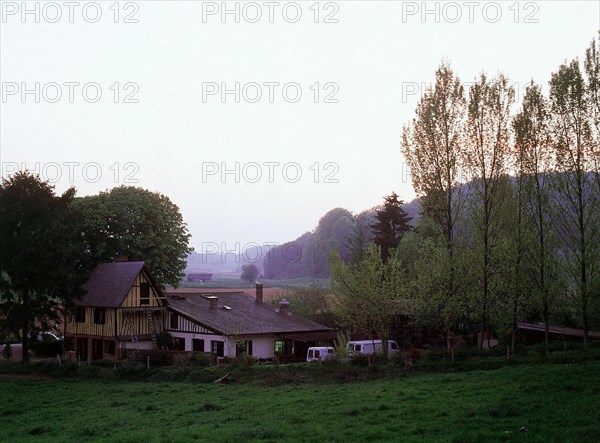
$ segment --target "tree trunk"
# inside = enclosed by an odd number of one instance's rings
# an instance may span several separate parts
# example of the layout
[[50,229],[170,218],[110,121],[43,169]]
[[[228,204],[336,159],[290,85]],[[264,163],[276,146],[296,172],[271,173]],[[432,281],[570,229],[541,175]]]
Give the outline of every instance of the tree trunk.
[[28,336],[29,328],[29,320],[24,320],[22,326],[22,335],[21,339],[22,349],[22,363],[26,363],[29,362],[29,340]]
[[545,354],[546,355],[550,354],[549,353],[549,309],[547,300],[544,300],[543,312],[544,318],[544,322],[545,328],[544,332]]

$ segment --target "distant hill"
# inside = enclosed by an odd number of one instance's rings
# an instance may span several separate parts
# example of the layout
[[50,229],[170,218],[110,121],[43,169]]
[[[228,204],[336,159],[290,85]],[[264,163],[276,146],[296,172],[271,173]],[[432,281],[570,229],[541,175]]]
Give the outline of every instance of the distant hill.
[[[333,209],[323,216],[314,230],[306,232],[296,239],[275,247],[263,246],[249,248],[239,254],[228,253],[224,254],[218,253],[206,254],[194,252],[188,257],[186,273],[193,272],[210,272],[216,275],[236,275],[241,273],[241,269],[244,264],[255,263],[265,279],[291,279],[307,277],[316,278],[327,278],[329,274],[327,263],[327,257],[334,248],[340,251],[342,257],[348,258],[349,252],[347,244],[349,238],[355,231],[358,223],[364,228],[368,237],[372,237],[370,225],[374,223],[375,211],[381,206],[376,206],[355,215],[346,209],[340,208]],[[416,199],[404,205],[404,209],[412,219],[413,225],[420,216],[420,200]]]

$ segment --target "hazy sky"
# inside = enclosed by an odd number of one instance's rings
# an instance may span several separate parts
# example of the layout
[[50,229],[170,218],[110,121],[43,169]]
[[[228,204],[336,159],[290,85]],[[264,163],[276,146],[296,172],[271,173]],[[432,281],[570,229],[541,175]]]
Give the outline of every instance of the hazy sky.
[[1,2],[0,73],[2,88],[0,143],[3,176],[23,166],[55,182],[59,192],[74,184],[82,196],[125,183],[165,193],[179,206],[193,236],[192,245],[199,251],[205,243],[222,243],[231,250],[249,243],[282,243],[314,228],[324,213],[337,206],[358,212],[379,203],[394,190],[406,201],[415,197],[399,147],[400,130],[412,117],[423,84],[431,82],[440,60],[448,58],[463,81],[472,81],[482,70],[492,74],[503,70],[515,83],[519,97],[530,79],[546,85],[550,75],[565,60],[581,56],[600,27],[600,1],[479,2],[403,2],[399,1],[265,2],[142,1],[130,2],[25,2]]

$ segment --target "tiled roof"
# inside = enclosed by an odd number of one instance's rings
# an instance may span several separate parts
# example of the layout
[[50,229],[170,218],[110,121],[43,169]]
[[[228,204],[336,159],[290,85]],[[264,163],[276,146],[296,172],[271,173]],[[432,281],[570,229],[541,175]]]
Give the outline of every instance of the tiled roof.
[[84,287],[86,292],[80,301],[77,302],[77,305],[103,307],[116,307],[120,306],[126,297],[137,276],[141,272],[145,265],[143,261],[130,262],[122,262],[104,263],[97,265]]
[[[172,293],[167,296],[166,301],[168,306],[173,310],[211,329],[226,335],[234,335],[272,333],[330,331],[330,328],[291,313],[286,314],[278,312],[278,307],[265,303],[256,302],[254,297],[242,292],[213,293],[207,292],[189,293],[182,294],[181,298]],[[210,308],[210,301],[203,295],[213,295],[218,297],[217,308]],[[231,308],[227,310],[224,306]]]

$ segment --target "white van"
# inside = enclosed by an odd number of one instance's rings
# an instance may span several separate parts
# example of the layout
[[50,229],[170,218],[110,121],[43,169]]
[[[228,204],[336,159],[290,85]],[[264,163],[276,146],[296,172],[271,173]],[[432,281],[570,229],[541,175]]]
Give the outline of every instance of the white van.
[[[365,354],[382,353],[383,347],[383,342],[379,339],[374,340],[367,340],[349,341],[347,344],[348,355]],[[399,352],[399,348],[397,344],[394,340],[387,340],[388,350],[388,354],[393,354]]]
[[335,351],[333,347],[309,347],[307,354],[306,362],[314,362],[323,361],[334,357]]

